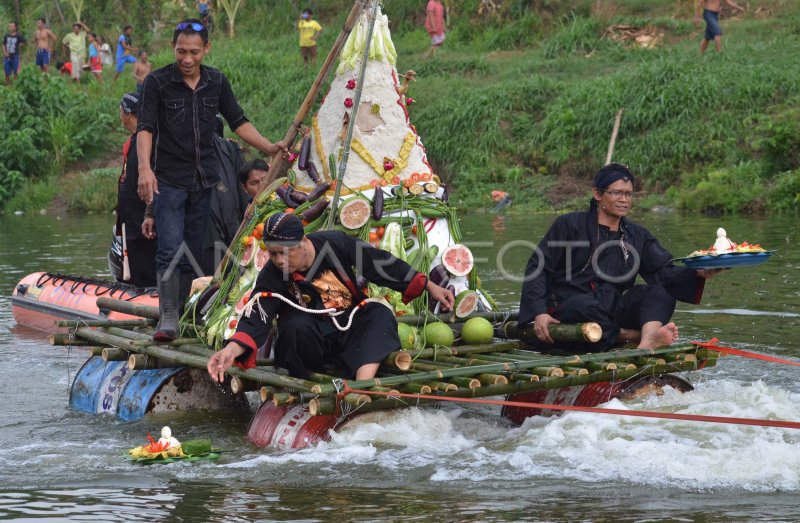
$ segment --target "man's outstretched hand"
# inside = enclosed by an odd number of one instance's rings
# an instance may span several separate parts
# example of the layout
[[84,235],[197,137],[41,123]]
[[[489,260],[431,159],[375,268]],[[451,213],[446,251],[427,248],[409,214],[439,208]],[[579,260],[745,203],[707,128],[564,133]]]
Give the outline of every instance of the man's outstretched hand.
[[246,349],[237,343],[233,342],[229,342],[223,349],[217,352],[210,357],[207,364],[207,369],[212,380],[218,383],[223,383],[225,376],[225,371],[233,365],[235,359],[243,354]]

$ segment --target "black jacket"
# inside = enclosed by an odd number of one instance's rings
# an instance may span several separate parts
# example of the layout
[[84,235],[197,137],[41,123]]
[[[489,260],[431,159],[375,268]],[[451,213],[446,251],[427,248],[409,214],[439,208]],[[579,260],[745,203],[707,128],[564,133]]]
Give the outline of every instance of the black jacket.
[[[705,280],[697,276],[696,270],[675,266],[670,261],[672,257],[646,228],[622,218],[619,233],[610,232],[607,227],[598,225],[595,205],[591,205],[589,212],[574,212],[558,217],[543,238],[528,262],[522,290],[518,323],[522,325],[532,322],[538,314],[547,313],[565,299],[575,294],[594,293],[600,302],[610,308],[623,293],[634,286],[638,274],[649,284],[660,283],[676,300],[699,304]],[[566,241],[571,247],[559,244]],[[624,243],[624,250],[620,242],[621,238]],[[596,263],[591,262],[596,254]]]
[[190,89],[184,81],[177,64],[173,63],[152,72],[146,77],[143,86],[142,101],[138,116],[137,131],[145,130],[153,133],[153,150],[151,158],[151,165],[158,180],[172,186],[193,190],[210,187],[220,181],[214,150],[213,141],[217,113],[222,114],[232,131],[248,121],[236,100],[227,78],[218,70],[201,65],[201,78],[195,90]]

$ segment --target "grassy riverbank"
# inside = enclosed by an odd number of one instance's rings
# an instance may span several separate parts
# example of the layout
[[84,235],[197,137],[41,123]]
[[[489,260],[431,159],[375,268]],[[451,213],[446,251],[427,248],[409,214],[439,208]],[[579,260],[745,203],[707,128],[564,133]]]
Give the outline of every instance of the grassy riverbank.
[[[437,59],[423,59],[429,41],[420,26],[419,3],[401,0],[388,11],[399,56],[398,70],[414,69],[419,75],[409,94],[417,101],[411,108],[412,121],[420,132],[433,167],[454,186],[455,200],[470,208],[490,206],[489,192],[494,188],[509,191],[517,205],[536,210],[583,207],[593,171],[604,162],[615,113],[624,108],[614,159],[629,164],[640,177],[638,207],[664,205],[694,212],[795,212],[800,206],[800,65],[794,57],[800,52],[800,4],[780,0],[758,2],[762,10],[723,20],[726,53],[697,56],[702,31],[691,23],[691,2],[670,0],[616,0],[597,12],[594,2],[575,2],[569,13],[558,2],[534,1],[528,9],[502,3],[497,18],[476,18],[478,1],[462,3],[453,11],[446,45]],[[314,76],[300,67],[290,9],[282,16],[241,16],[234,41],[216,33],[208,63],[225,71],[249,117],[271,139],[282,136]],[[58,148],[39,147],[46,155],[26,165],[36,182],[16,181],[25,188],[7,201],[6,210],[42,208],[53,191],[69,208],[105,212],[114,200],[104,193],[114,188],[109,171],[88,169],[113,165],[123,139],[116,122],[116,104],[130,79],[125,77],[112,87],[62,85],[66,94],[89,93],[79,105],[102,115],[83,120],[95,139],[77,144],[61,165],[51,160]],[[654,49],[643,49],[602,36],[612,23],[654,28],[660,42]],[[321,38],[321,51],[329,50],[344,16],[345,2],[321,1],[317,10],[326,29]],[[66,164],[74,171],[79,160],[82,173],[68,176],[68,190],[60,180]],[[153,56],[157,66],[170,62],[172,56],[167,49]],[[7,115],[8,90],[0,88],[0,106]],[[49,133],[55,143],[60,135],[50,122]],[[339,17],[328,16],[338,6]]]

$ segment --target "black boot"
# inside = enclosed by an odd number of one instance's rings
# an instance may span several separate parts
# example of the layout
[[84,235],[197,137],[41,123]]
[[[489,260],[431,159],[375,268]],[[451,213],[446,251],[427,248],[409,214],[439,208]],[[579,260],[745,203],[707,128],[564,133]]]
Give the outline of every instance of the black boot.
[[159,272],[157,275],[157,283],[159,298],[159,307],[160,319],[153,338],[155,341],[166,342],[170,342],[177,338],[179,333],[179,321],[180,293],[179,285],[180,275],[178,272],[173,270],[168,278],[165,278],[165,273]]

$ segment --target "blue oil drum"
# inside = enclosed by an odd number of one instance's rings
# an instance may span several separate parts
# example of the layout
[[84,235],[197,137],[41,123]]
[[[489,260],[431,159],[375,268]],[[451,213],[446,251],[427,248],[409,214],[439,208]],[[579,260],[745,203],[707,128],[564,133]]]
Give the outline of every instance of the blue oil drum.
[[112,414],[126,421],[138,419],[146,415],[151,399],[168,380],[183,369],[183,367],[129,371],[126,361],[104,361],[99,355],[88,359],[78,372],[72,384],[70,395],[70,405],[73,409],[83,412],[95,414]]

